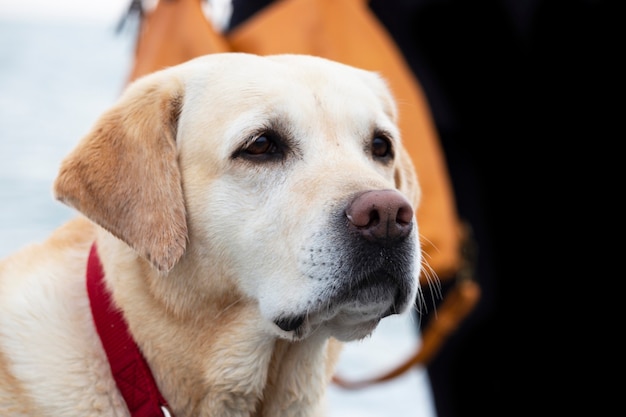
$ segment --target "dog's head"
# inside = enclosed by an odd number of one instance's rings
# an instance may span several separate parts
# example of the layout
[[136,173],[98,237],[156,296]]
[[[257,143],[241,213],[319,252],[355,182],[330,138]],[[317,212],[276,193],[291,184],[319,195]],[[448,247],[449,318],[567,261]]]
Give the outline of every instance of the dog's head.
[[206,292],[235,291],[257,303],[260,314],[277,335],[294,340],[307,337],[311,332],[324,332],[345,341],[367,336],[384,316],[403,312],[415,302],[421,261],[414,207],[420,195],[413,167],[399,139],[395,104],[383,80],[377,74],[319,58],[293,55],[259,56],[232,53],[210,55],[146,76],[133,83],[63,163],[54,187],[56,198],[75,208],[121,240],[162,273],[159,279],[169,280],[188,259],[194,258],[194,275],[176,280],[203,280],[192,284]]

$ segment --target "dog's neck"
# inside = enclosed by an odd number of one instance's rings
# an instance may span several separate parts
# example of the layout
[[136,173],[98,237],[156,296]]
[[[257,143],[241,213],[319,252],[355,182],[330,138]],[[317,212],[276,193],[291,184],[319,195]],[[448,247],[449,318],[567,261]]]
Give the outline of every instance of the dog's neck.
[[[118,243],[109,239],[100,239],[98,243],[105,268],[106,279],[113,290],[113,297],[118,307],[122,308],[132,334],[150,366],[161,392],[177,417],[196,416],[242,417],[317,416],[322,412],[325,389],[331,379],[333,367],[339,355],[340,343],[320,334],[304,341],[294,342],[279,339],[268,331],[267,324],[260,317],[256,303],[237,294],[225,292],[208,303],[201,304],[198,299],[189,299],[187,305],[192,304],[199,309],[191,315],[169,309],[168,303],[154,294],[163,290],[156,283],[165,280],[185,283],[184,268],[168,276],[159,276],[142,260],[120,247]],[[139,282],[131,280],[130,275],[149,277]],[[117,262],[107,262],[108,257],[117,257]],[[171,296],[185,298],[184,293]],[[106,265],[125,265],[113,268]]]

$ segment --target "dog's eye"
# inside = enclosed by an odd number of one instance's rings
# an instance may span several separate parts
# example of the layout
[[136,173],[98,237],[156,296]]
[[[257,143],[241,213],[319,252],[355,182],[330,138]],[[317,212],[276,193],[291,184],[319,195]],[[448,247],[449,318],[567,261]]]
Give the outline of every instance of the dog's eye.
[[241,147],[234,152],[231,157],[234,159],[240,158],[254,163],[279,162],[284,160],[290,149],[288,139],[290,133],[280,133],[271,127],[264,129],[260,129],[246,137],[241,144]]
[[244,150],[244,152],[250,155],[258,155],[270,153],[274,153],[277,151],[277,147],[274,141],[268,136],[268,135],[264,134],[259,136],[247,146]]
[[260,158],[267,158],[274,159],[283,155],[283,148],[281,145],[282,142],[273,135],[271,133],[265,132],[252,139],[240,152],[242,156],[255,159]]
[[386,136],[376,135],[372,140],[371,147],[372,153],[375,158],[388,158],[392,157],[392,146],[390,141]]

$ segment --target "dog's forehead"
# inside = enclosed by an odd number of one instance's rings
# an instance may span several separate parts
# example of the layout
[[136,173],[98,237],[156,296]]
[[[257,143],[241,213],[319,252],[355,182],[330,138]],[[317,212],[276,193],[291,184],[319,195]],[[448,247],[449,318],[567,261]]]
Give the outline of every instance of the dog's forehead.
[[[339,135],[346,133],[366,136],[375,131],[384,130],[396,136],[396,107],[385,81],[376,73],[359,69],[322,58],[304,55],[277,55],[265,57],[247,54],[232,53],[210,55],[194,61],[188,66],[189,71],[185,76],[184,104],[179,126],[180,137],[197,137],[199,132],[211,132],[213,138],[231,138],[211,145],[228,152],[229,144],[242,137],[242,133],[253,134],[278,124],[288,126],[298,137],[312,132]],[[206,139],[205,133],[200,133]]]
[[208,55],[193,61],[193,65],[188,65],[189,73],[186,78],[187,90],[185,94],[189,102],[206,101],[217,102],[218,107],[244,109],[248,107],[294,105],[306,106],[312,104],[330,106],[329,111],[339,110],[346,105],[356,106],[360,104],[369,106],[368,111],[380,111],[395,120],[395,105],[385,82],[378,74],[315,56],[286,54],[266,56],[238,53]]

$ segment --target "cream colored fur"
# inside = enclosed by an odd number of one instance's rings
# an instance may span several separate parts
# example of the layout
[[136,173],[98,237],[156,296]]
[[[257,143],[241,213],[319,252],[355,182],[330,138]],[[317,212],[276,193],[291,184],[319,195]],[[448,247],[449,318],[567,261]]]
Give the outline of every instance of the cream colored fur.
[[[81,212],[78,218],[59,228],[45,243],[31,245],[0,262],[0,416],[129,416],[116,386],[93,323],[85,286],[85,268],[90,247],[96,240],[107,283],[175,416],[259,417],[324,416],[324,396],[343,342],[367,337],[390,308],[400,314],[413,306],[421,260],[415,220],[408,240],[409,255],[397,261],[403,271],[389,284],[405,288],[394,302],[385,290],[366,287],[338,298],[336,291],[356,281],[342,272],[359,270],[360,264],[349,244],[351,237],[339,226],[347,221],[343,211],[358,194],[371,190],[399,190],[415,207],[420,196],[413,167],[403,148],[397,128],[395,104],[384,82],[375,74],[318,58],[290,55],[263,57],[244,54],[213,54],[144,77],[132,84],[63,162],[54,185],[56,198]],[[372,156],[372,139],[383,134],[392,146],[389,158]],[[280,328],[276,320],[292,315],[306,318],[296,330]],[[279,147],[264,147],[263,136],[278,140]]]

